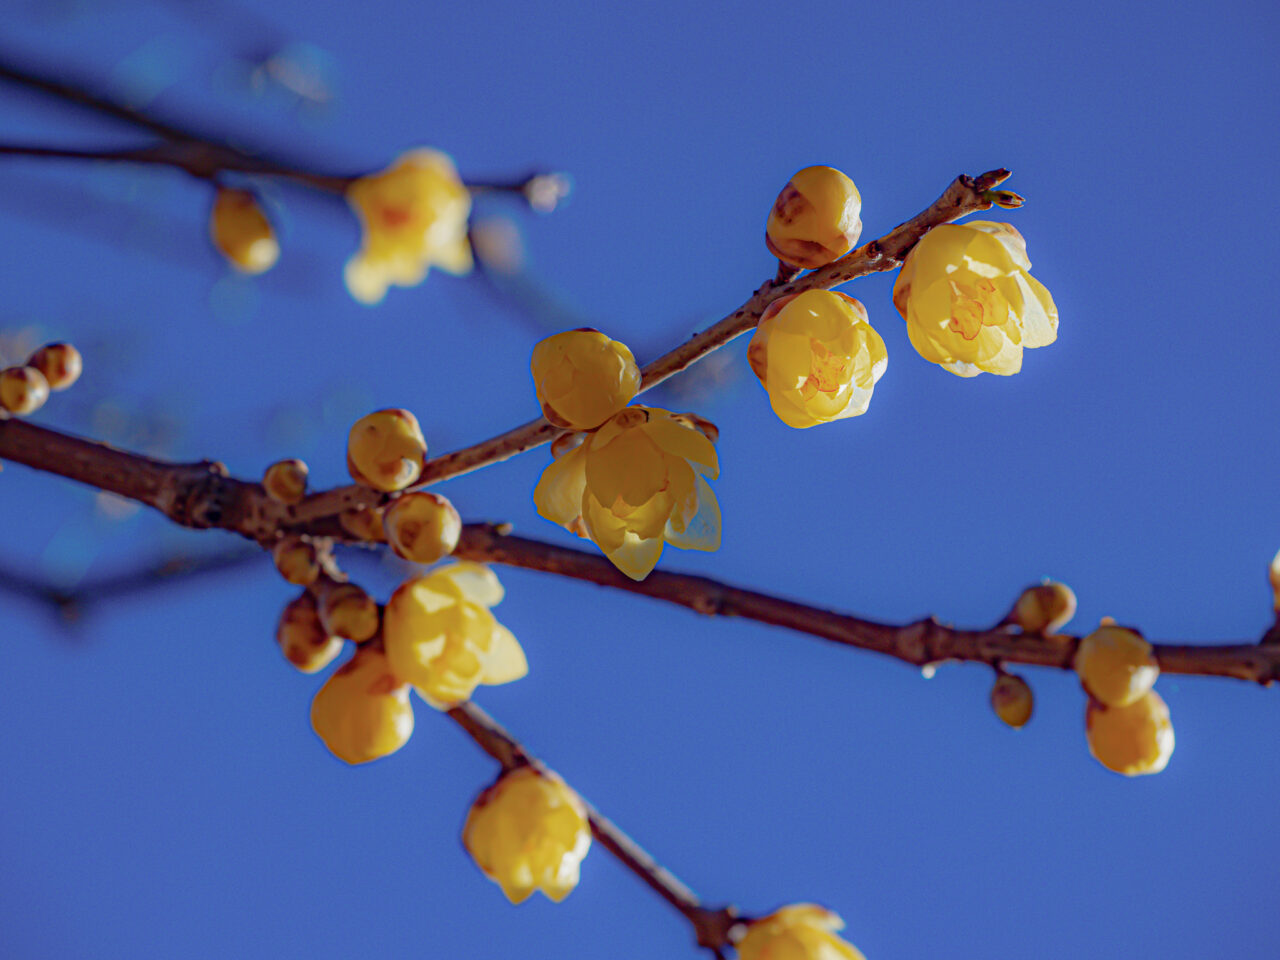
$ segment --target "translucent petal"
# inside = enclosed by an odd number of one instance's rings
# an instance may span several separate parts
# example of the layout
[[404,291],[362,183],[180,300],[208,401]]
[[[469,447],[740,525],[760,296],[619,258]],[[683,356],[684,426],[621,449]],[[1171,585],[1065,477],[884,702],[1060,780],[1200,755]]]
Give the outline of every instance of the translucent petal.
[[700,475],[697,479],[697,492],[698,510],[680,533],[676,533],[669,526],[666,535],[666,541],[677,548],[713,551],[719,548],[721,537],[721,516],[717,498],[709,485]]
[[1023,345],[1028,348],[1042,347],[1055,341],[1057,336],[1058,316],[1057,309],[1047,289],[1033,277],[1025,273],[1018,273],[1012,278],[1018,284],[1023,300],[1022,309],[1018,312],[1022,320],[1024,334]]
[[588,450],[586,461],[587,488],[601,503],[610,506],[620,499],[633,506],[640,506],[648,502],[666,486],[666,468],[661,452],[641,428],[633,428],[622,433],[602,447],[594,442]]
[[586,443],[573,449],[547,466],[534,490],[533,497],[538,513],[545,518],[572,530],[574,523],[583,514],[583,500],[586,487]]
[[641,539],[629,531],[625,536],[622,544],[616,548],[605,551],[607,557],[620,571],[630,578],[637,581],[643,580],[653,569],[661,555],[664,543],[661,536],[647,539]]
[[464,598],[488,608],[497,605],[504,597],[504,589],[492,569],[485,565],[467,561],[458,561],[438,571],[439,575],[446,577],[458,587]]
[[481,683],[488,685],[497,685],[517,680],[525,676],[528,671],[527,659],[515,636],[506,628],[500,624],[495,623],[488,650],[482,655],[483,669]]
[[677,421],[664,411],[654,411],[648,423],[642,428],[663,452],[683,459],[703,469],[699,470],[714,479],[718,474],[718,459],[713,443],[700,432]]

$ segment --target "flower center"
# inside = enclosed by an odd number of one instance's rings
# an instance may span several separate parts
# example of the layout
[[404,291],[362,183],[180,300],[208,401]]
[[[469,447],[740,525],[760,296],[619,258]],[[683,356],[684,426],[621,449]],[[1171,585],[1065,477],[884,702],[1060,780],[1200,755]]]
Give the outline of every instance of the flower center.
[[982,277],[972,284],[948,281],[951,289],[951,307],[950,328],[967,340],[973,340],[978,336],[983,325],[998,325],[1002,320],[996,307],[997,292],[991,280]]

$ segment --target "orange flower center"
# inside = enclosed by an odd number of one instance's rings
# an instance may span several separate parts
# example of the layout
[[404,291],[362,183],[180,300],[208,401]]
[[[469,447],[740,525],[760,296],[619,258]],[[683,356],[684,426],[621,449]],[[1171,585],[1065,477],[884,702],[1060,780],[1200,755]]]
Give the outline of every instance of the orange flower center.
[[812,398],[819,392],[830,394],[837,392],[848,379],[849,358],[831,354],[828,348],[816,338],[811,338],[811,363],[809,375],[801,385],[800,390],[802,397],[807,400]]
[[972,284],[949,281],[951,289],[951,329],[959,333],[965,340],[973,340],[978,336],[983,325],[998,325],[1003,319],[995,308],[996,290],[991,280],[982,277]]

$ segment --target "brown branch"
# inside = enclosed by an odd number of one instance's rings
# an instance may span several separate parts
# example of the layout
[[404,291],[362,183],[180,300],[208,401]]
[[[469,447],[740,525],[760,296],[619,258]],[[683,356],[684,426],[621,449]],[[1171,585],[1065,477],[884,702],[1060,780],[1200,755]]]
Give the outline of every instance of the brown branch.
[[[780,297],[812,289],[830,289],[855,278],[899,267],[907,253],[929,229],[992,206],[988,191],[1009,177],[1008,170],[998,169],[973,177],[963,175],[957,178],[932,205],[885,235],[858,248],[835,262],[782,285],[773,280],[764,284],[738,310],[642,368],[641,392],[656,386],[754,327],[769,304]],[[541,418],[474,445],[429,460],[415,489],[476,470],[547,443],[565,432]],[[350,484],[315,494],[296,509],[291,520],[303,524],[358,507],[378,506],[393,497]]]
[[[632,839],[583,798],[593,837],[629,870],[690,921],[699,945],[714,951],[730,945],[729,932],[734,925],[745,922],[731,905],[715,909],[704,907],[695,893],[661,865]],[[447,714],[508,772],[527,765],[544,772],[551,771],[484,711],[472,702],[465,702],[448,710]]]
[[[888,655],[921,668],[951,660],[991,664],[1017,663],[1071,670],[1079,637],[1068,635],[1041,636],[1019,633],[1005,626],[976,630],[957,629],[929,618],[903,625],[885,624],[736,587],[709,578],[654,570],[644,581],[634,581],[619,572],[603,555],[511,535],[492,524],[466,524],[456,555],[461,558],[549,572],[674,603],[706,615],[745,618],[802,632],[836,643]],[[1267,643],[1193,644],[1156,643],[1153,650],[1163,673],[1227,677],[1267,684],[1280,681],[1280,645]]]
[[[949,660],[1022,663],[1070,670],[1078,638],[1067,635],[1044,637],[1019,634],[1002,625],[982,630],[959,630],[929,619],[901,626],[887,625],[727,585],[705,577],[654,571],[642,582],[631,581],[598,554],[510,535],[501,527],[485,524],[467,524],[456,554],[460,557],[550,572],[675,603],[705,614],[743,617],[803,632],[838,643],[889,655],[921,667]],[[221,463],[170,464],[11,418],[0,420],[0,458],[50,472],[150,505],[183,526],[229,530],[268,545],[284,531],[350,542],[352,538],[333,517],[305,521],[295,514],[307,505],[283,506],[268,498],[260,485],[228,477]],[[1280,644],[1272,632],[1260,643],[1155,645],[1157,657],[1165,673],[1229,677],[1266,684],[1280,680]]]

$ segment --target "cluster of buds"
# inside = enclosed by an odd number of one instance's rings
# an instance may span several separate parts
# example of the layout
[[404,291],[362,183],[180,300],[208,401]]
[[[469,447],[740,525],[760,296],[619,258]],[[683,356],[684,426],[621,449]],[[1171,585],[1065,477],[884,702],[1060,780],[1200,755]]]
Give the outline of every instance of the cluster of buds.
[[25,365],[10,367],[0,371],[0,411],[17,416],[27,416],[39,410],[47,400],[51,391],[65,390],[75,383],[82,371],[83,361],[77,349],[69,343],[52,343],[44,346],[32,354]]
[[719,547],[721,522],[718,503],[707,481],[719,473],[714,441],[719,432],[703,418],[629,403],[639,391],[641,376],[629,349],[595,330],[575,330],[549,337],[536,347],[530,364],[537,398],[549,421],[581,433],[565,435],[552,446],[553,459],[534,489],[534,502],[540,515],[595,543],[621,572],[634,580],[643,580],[656,565],[665,544],[685,549],[714,550]]
[[1098,629],[1081,640],[1073,664],[1089,699],[1086,711],[1086,732],[1090,752],[1102,765],[1115,772],[1128,776],[1158,773],[1166,767],[1176,744],[1168,707],[1153,688],[1160,671],[1150,644],[1135,630],[1104,621]]

